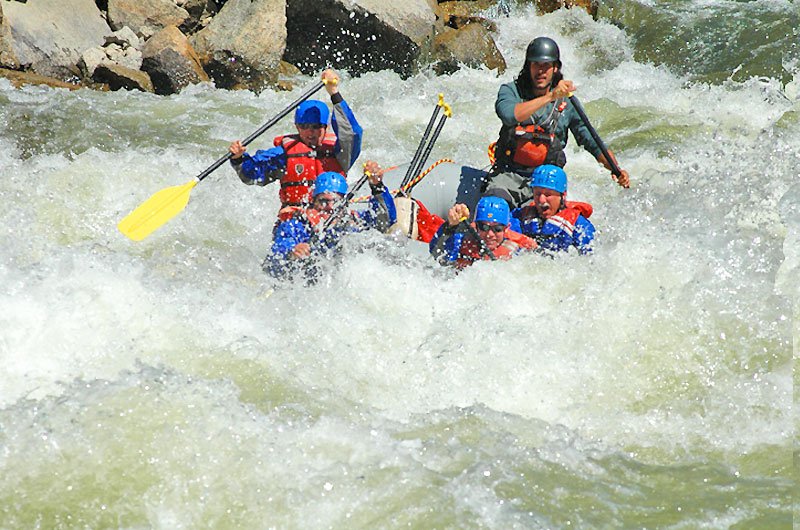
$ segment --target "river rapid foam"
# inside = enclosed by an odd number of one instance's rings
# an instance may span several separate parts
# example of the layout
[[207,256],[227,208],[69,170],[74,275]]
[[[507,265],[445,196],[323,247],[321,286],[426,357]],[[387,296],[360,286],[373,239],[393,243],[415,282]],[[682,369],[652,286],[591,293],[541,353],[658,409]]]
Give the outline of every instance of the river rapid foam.
[[[599,235],[594,256],[524,257],[501,263],[480,263],[456,277],[402,243],[371,234],[354,236],[342,261],[315,286],[274,286],[260,270],[278,205],[276,189],[243,186],[227,165],[196,186],[187,209],[144,241],[134,244],[119,233],[115,223],[157,190],[186,182],[302,92],[229,92],[201,84],[169,98],[133,92],[105,93],[0,85],[0,114],[7,125],[0,135],[0,284],[0,363],[0,527],[7,528],[481,528],[657,528],[790,527],[793,507],[793,344],[798,334],[800,119],[796,68],[790,84],[763,76],[708,85],[660,64],[637,61],[635,40],[619,28],[567,10],[541,17],[526,9],[497,17],[499,45],[510,66],[506,74],[468,68],[443,78],[424,72],[405,80],[385,71],[342,80],[342,91],[366,131],[362,157],[392,166],[409,160],[440,91],[455,110],[430,159],[447,157],[478,168],[487,166],[486,149],[500,127],[492,106],[499,84],[515,76],[530,36],[548,33],[560,42],[566,70],[596,127],[632,176],[633,187],[624,191],[571,140],[568,151],[571,199],[593,202]],[[271,146],[271,131],[253,146]]]

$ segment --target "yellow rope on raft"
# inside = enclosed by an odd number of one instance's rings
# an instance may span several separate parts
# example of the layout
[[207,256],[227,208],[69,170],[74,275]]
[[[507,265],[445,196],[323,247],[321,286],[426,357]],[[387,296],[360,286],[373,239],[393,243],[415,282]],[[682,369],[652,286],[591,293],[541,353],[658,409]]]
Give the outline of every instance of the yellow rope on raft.
[[[454,160],[448,158],[444,158],[437,161],[404,186],[391,192],[392,196],[397,196],[400,192],[404,193],[417,184],[437,166],[445,162],[454,163]],[[351,200],[352,203],[364,202],[368,201],[372,196],[362,196]]]

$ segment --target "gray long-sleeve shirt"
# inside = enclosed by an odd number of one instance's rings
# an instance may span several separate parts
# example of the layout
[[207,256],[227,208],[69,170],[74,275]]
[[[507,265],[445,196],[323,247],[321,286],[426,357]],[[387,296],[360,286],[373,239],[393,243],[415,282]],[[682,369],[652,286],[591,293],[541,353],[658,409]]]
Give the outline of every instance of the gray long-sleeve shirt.
[[[565,147],[568,139],[568,131],[571,131],[577,143],[597,159],[601,154],[601,149],[594,140],[586,126],[569,100],[567,100],[567,106],[562,112],[555,130],[555,135]],[[500,134],[501,139],[507,137],[509,131],[519,125],[514,115],[514,106],[525,101],[520,95],[515,82],[509,82],[500,87],[495,105],[496,114],[502,120],[502,126]],[[533,114],[532,119],[523,123],[540,123],[546,119],[558,101],[547,104]]]

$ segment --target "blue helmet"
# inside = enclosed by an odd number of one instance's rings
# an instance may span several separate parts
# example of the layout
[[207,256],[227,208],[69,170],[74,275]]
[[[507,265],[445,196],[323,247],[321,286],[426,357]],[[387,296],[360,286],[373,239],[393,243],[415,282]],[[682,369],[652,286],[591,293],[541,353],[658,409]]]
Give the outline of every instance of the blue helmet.
[[508,226],[510,219],[510,212],[508,203],[502,198],[494,196],[486,196],[481,198],[476,207],[475,222],[493,222]]
[[330,171],[320,174],[316,179],[314,185],[313,198],[322,193],[329,192],[345,195],[348,190],[348,186],[344,176],[342,174],[335,172]]
[[542,165],[535,168],[531,177],[530,187],[538,187],[555,190],[560,193],[566,193],[567,189],[567,176],[562,168],[554,165]]
[[321,124],[325,125],[328,123],[329,115],[328,107],[322,102],[318,100],[306,100],[299,105],[296,110],[294,120],[295,124]]

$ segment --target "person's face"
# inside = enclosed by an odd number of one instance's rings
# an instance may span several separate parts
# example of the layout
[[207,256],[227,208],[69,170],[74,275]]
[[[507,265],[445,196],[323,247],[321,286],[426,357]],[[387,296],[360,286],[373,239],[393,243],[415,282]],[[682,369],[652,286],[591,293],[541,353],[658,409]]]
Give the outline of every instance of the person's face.
[[488,250],[493,251],[503,242],[506,226],[498,223],[478,221],[476,224],[476,228],[479,236],[483,241],[488,249]]
[[343,197],[341,195],[331,192],[323,192],[314,197],[313,202],[313,207],[317,210],[323,213],[331,213],[335,204]]
[[325,135],[327,126],[323,124],[295,124],[301,141],[309,147],[316,147],[320,145],[322,140]]
[[533,187],[533,198],[536,210],[541,217],[546,219],[558,212],[562,201],[562,194],[555,190],[539,187]]
[[552,82],[554,73],[558,70],[554,63],[550,62],[531,62],[529,65],[529,70],[534,89],[535,90],[541,92],[546,92],[549,88]]

